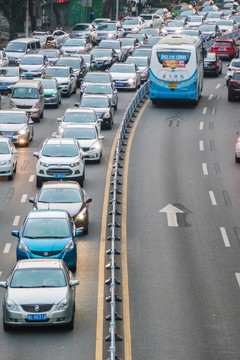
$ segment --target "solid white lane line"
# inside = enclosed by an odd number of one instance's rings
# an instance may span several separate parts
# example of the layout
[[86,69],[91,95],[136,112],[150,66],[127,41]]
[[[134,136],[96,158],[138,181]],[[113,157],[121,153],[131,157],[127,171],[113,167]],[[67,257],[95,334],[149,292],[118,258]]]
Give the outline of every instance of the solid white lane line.
[[225,247],[230,247],[230,243],[225,229],[224,227],[220,227],[221,234],[225,245]]
[[239,286],[240,288],[240,273],[235,273],[236,278]]
[[216,89],[220,88],[221,84],[218,84],[216,87]]
[[200,151],[204,151],[204,144],[203,140],[200,140],[199,143],[199,147]]
[[0,278],[2,274],[2,273],[0,270]]
[[33,182],[35,177],[35,175],[31,175],[29,178],[29,182]]
[[206,163],[202,163],[202,167],[203,173],[204,175],[208,175],[208,171],[207,164]]
[[13,226],[18,226],[19,220],[20,220],[20,216],[15,216],[13,224]]
[[210,94],[208,98],[208,100],[211,100],[213,98],[213,94]]
[[207,112],[207,107],[204,107],[202,113],[202,114],[206,114]]
[[200,122],[199,126],[199,130],[203,130],[204,124],[204,122]]
[[9,253],[11,247],[11,243],[6,243],[3,253]]
[[211,113],[214,114],[215,114],[216,109],[214,108],[213,108]]
[[27,194],[23,194],[21,199],[21,203],[25,203],[27,199],[28,194],[27,196]]
[[212,203],[212,205],[216,206],[217,204],[215,196],[213,191],[209,191],[209,195]]

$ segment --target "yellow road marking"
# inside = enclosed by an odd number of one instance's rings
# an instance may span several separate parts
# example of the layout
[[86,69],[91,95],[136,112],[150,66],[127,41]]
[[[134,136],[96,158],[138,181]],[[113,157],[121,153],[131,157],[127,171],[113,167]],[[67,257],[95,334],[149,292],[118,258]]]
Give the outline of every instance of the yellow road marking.
[[122,269],[122,280],[123,302],[123,314],[124,336],[124,360],[132,360],[131,337],[130,319],[129,298],[128,274],[127,257],[127,197],[128,177],[128,173],[130,153],[132,143],[135,131],[141,117],[146,108],[151,100],[147,100],[143,106],[134,122],[128,141],[127,150],[126,149],[124,168],[123,182],[122,201],[122,211],[121,222],[122,226],[121,237],[121,247]]
[[104,310],[104,286],[105,260],[106,236],[106,230],[108,210],[109,194],[110,185],[113,162],[119,133],[119,128],[115,137],[111,151],[109,160],[108,164],[108,168],[106,178],[105,190],[103,206],[101,228],[100,246],[99,255],[98,288],[97,315],[96,334],[96,347],[95,360],[102,360],[103,354],[103,326],[104,318],[103,320]]

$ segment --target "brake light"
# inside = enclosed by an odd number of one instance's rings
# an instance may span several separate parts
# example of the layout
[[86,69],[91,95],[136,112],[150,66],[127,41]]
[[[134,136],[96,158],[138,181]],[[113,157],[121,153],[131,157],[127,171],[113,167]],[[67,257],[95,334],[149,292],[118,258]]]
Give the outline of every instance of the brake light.
[[229,66],[228,71],[232,71],[234,70],[230,67]]
[[215,61],[212,65],[213,67],[217,67],[218,65],[217,61],[216,63]]
[[233,85],[238,85],[238,82],[234,81],[235,80],[230,80],[230,84]]

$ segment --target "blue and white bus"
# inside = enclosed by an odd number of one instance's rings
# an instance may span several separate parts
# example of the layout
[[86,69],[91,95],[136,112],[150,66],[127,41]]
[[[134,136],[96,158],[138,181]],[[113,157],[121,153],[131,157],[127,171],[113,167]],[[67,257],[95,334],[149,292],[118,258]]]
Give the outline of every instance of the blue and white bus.
[[164,99],[173,100],[180,99],[189,100],[197,104],[198,100],[201,95],[203,84],[203,65],[204,51],[201,39],[182,34],[176,35],[168,35],[153,46],[150,67],[149,90],[149,97],[154,105],[155,104]]

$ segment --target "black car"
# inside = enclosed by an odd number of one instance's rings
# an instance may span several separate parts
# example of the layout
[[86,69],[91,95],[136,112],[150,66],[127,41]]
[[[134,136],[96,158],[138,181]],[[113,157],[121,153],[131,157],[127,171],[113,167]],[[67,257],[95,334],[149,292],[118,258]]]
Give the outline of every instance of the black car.
[[206,56],[205,58],[204,56],[204,75],[209,74],[213,74],[217,76],[219,76],[222,72],[222,62],[218,55],[215,53],[208,52]]
[[34,210],[39,209],[53,209],[66,210],[70,215],[75,225],[77,231],[82,231],[84,235],[88,233],[88,204],[92,202],[92,198],[87,197],[86,191],[76,182],[74,181],[61,182],[57,181],[50,181],[44,183],[39,191],[34,198],[29,198],[29,202],[34,204],[33,207]]
[[113,49],[105,49],[95,48],[91,50],[90,54],[94,56],[96,61],[97,69],[100,70],[104,70],[108,69],[118,60],[118,56],[117,52]]
[[228,101],[233,101],[237,99],[240,99],[240,71],[235,71],[230,79],[228,83]]

